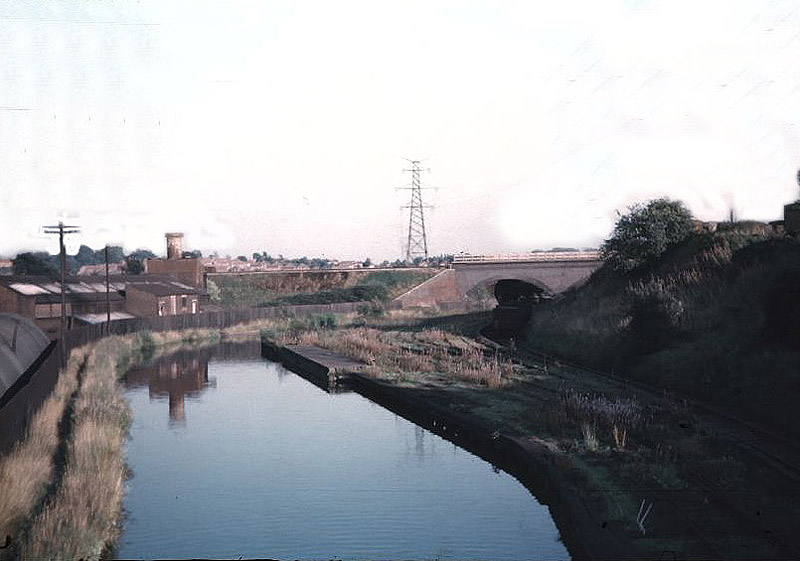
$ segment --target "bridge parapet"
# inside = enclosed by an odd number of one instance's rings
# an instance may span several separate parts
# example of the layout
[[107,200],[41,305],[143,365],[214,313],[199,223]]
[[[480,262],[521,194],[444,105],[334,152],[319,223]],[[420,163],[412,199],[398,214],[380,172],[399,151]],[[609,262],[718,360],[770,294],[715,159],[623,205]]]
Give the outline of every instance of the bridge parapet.
[[519,262],[560,262],[583,261],[598,261],[601,259],[599,251],[562,251],[558,252],[539,252],[517,253],[505,253],[478,255],[466,254],[458,254],[454,256],[453,264],[490,263]]

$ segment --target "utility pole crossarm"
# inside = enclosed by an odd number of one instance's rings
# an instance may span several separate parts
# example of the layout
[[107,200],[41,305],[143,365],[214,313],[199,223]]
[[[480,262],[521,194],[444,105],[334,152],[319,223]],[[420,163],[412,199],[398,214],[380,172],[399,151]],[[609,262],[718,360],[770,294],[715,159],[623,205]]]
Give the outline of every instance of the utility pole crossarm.
[[[43,230],[45,234],[59,234],[60,258],[60,276],[61,324],[61,337],[63,338],[66,331],[66,308],[65,285],[66,256],[64,240],[64,235],[77,233],[81,232],[78,226],[68,226],[63,224],[63,222],[59,222],[58,226],[44,226]],[[62,366],[64,361],[64,356],[62,356]]]

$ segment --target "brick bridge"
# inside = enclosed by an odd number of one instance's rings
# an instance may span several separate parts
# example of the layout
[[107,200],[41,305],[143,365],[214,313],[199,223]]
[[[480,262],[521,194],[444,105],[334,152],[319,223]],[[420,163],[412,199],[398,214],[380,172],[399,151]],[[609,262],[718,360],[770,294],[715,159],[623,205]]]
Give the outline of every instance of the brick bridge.
[[396,299],[404,306],[431,306],[448,303],[466,301],[470,295],[478,295],[484,288],[490,295],[496,281],[507,279],[514,279],[524,281],[534,285],[548,295],[556,295],[583,284],[602,263],[598,251],[570,251],[568,252],[539,252],[522,254],[470,255],[459,254],[455,257],[451,268],[445,270]]

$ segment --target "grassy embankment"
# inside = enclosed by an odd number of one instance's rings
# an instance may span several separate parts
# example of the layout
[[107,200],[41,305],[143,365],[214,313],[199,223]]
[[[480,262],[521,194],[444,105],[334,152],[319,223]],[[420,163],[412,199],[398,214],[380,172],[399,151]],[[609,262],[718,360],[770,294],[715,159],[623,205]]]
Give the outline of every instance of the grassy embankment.
[[424,281],[438,271],[434,269],[428,271],[399,269],[388,271],[365,271],[361,270],[330,272],[321,271],[308,274],[301,272],[279,276],[266,274],[230,275],[213,277],[213,281],[219,289],[219,304],[226,307],[257,306],[270,306],[304,304],[322,304],[365,301],[385,302],[394,298]]
[[771,427],[774,431],[795,438],[800,437],[800,422],[796,414],[800,402],[800,242],[772,236],[759,224],[720,225],[720,230],[712,234],[696,234],[663,255],[659,260],[623,276],[599,270],[587,285],[564,298],[535,309],[527,331],[527,345],[574,362],[615,373],[700,400]]

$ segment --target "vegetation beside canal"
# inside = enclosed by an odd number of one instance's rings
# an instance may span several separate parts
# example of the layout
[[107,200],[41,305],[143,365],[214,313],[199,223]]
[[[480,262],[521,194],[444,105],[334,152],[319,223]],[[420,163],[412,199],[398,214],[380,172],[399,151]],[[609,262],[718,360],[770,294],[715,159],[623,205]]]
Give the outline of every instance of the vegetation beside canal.
[[[587,545],[576,553],[609,558],[617,554],[657,556],[666,550],[680,556],[772,558],[792,552],[792,521],[800,518],[800,501],[789,488],[797,481],[767,464],[755,462],[738,445],[736,431],[670,395],[653,394],[525,351],[501,346],[480,337],[478,330],[489,321],[486,313],[441,318],[403,311],[384,312],[380,306],[367,306],[358,314],[288,317],[235,326],[222,331],[194,330],[113,337],[74,351],[53,395],[41,410],[28,435],[0,465],[0,488],[17,490],[0,496],[0,523],[13,538],[5,556],[97,558],[119,536],[125,474],[122,445],[128,420],[118,381],[130,367],[181,347],[212,344],[221,338],[262,336],[283,344],[298,343],[318,345],[366,363],[362,373],[398,395],[410,396],[448,423],[464,420],[485,439],[514,442],[530,452],[530,465],[545,466],[550,481],[539,481],[569,547]],[[718,492],[747,487],[748,493]],[[772,539],[763,538],[766,527]]]
[[800,438],[800,423],[795,413],[800,404],[800,244],[797,240],[776,237],[763,225],[756,223],[721,224],[715,233],[695,233],[657,257],[626,273],[613,272],[608,265],[597,271],[588,284],[559,300],[535,308],[525,336],[526,346],[577,363],[623,376],[709,403],[730,413],[770,426],[774,431],[795,439]]
[[327,304],[345,302],[370,301],[385,302],[398,296],[434,275],[439,270],[433,268],[429,270],[411,269],[383,270],[315,271],[309,274],[299,273],[286,273],[277,281],[274,274],[219,275],[212,277],[218,304],[227,307],[296,305],[301,304]]
[[354,327],[326,330],[285,332],[274,340],[284,344],[314,344],[367,363],[363,373],[384,386],[386,395],[414,404],[426,404],[443,424],[469,426],[486,438],[512,439],[531,452],[530,461],[544,465],[551,481],[539,481],[545,490],[559,488],[558,496],[547,496],[569,546],[581,548],[572,553],[594,557],[675,555],[714,558],[778,559],[796,551],[792,522],[800,517],[800,500],[787,500],[794,477],[739,446],[744,434],[738,428],[670,396],[651,393],[584,370],[493,344],[467,329],[463,333],[418,325],[412,326]]

